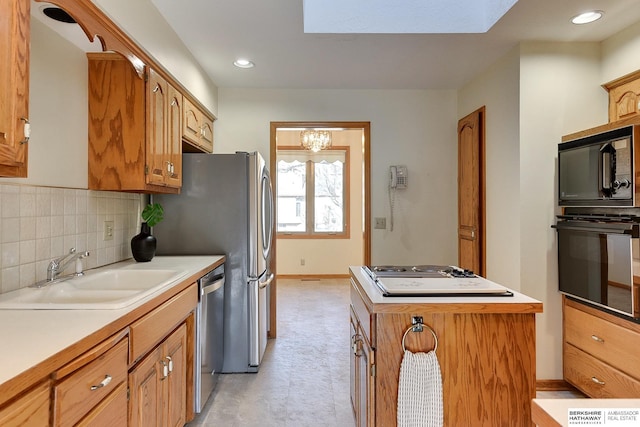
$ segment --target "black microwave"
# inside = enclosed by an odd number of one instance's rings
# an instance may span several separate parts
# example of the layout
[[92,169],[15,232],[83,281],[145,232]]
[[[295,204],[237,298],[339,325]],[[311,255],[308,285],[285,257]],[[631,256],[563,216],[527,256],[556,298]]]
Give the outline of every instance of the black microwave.
[[563,142],[558,145],[558,181],[559,185],[558,202],[559,206],[608,207],[631,207],[636,206],[636,183],[634,179],[635,161],[635,142],[640,138],[639,125],[631,125],[593,133],[588,131],[578,133],[579,137],[572,139],[568,137],[563,138]]

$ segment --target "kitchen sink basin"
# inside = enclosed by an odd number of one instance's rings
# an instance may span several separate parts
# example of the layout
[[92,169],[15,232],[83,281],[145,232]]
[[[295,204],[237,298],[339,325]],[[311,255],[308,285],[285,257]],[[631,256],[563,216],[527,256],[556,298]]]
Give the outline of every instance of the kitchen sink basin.
[[0,309],[75,309],[79,310],[96,309],[118,309],[128,306],[178,280],[186,274],[180,270],[106,269],[87,272],[84,276],[70,278],[66,280],[56,281],[41,287],[20,289],[0,295]]

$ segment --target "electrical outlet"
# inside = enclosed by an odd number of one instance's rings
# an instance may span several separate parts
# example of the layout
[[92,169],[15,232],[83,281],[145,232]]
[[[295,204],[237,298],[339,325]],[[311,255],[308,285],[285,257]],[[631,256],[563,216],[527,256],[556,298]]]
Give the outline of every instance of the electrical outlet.
[[113,240],[114,232],[114,222],[112,221],[104,221],[103,232],[103,240],[105,241],[109,240]]
[[375,218],[375,222],[374,227],[376,229],[386,229],[386,218],[384,217],[380,217],[382,218]]
[[302,258],[300,260],[300,265],[303,266],[305,265],[305,260],[306,259]]

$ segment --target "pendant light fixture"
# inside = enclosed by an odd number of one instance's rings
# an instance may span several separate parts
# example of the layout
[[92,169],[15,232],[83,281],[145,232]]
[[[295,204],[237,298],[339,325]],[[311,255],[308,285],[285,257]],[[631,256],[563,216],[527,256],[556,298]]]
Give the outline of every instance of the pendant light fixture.
[[318,152],[324,149],[331,147],[332,141],[331,132],[326,130],[310,129],[306,129],[300,132],[300,142],[301,146],[313,152]]

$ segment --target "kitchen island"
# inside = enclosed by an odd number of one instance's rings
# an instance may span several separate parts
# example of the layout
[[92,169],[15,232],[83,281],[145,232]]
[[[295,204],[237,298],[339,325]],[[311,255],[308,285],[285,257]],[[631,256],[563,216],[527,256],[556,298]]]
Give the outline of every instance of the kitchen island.
[[[427,352],[433,349],[437,341],[437,355],[442,375],[444,424],[448,426],[471,425],[499,426],[504,425],[531,425],[531,401],[535,396],[536,381],[535,332],[535,314],[542,312],[542,303],[512,290],[513,296],[468,296],[384,297],[377,286],[361,267],[351,267],[351,343],[352,347],[351,370],[351,398],[358,426],[396,426],[398,385],[403,349],[403,336],[406,349],[413,352]],[[412,322],[419,316],[426,327],[422,332],[412,332]]]

